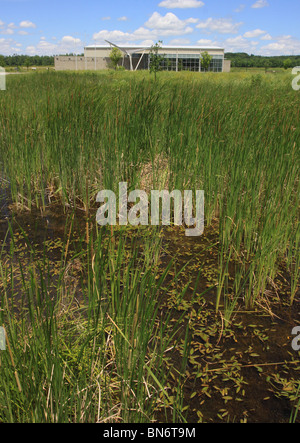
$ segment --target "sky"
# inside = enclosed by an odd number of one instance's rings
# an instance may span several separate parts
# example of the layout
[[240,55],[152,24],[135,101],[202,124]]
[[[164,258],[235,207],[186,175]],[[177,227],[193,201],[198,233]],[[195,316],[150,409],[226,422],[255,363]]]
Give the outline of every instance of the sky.
[[84,46],[91,44],[104,44],[106,39],[118,44],[132,44],[151,45],[160,40],[166,45],[180,45],[221,46],[228,52],[242,52],[259,55],[300,55],[300,0],[114,0],[0,0],[0,54],[7,55],[17,54],[40,55],[52,55],[68,53],[82,53]]

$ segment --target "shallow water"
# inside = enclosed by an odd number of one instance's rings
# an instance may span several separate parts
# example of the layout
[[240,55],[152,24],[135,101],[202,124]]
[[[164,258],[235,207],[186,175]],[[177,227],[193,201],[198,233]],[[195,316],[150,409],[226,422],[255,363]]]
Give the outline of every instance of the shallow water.
[[[161,312],[174,308],[176,296],[180,289],[189,283],[189,287],[180,306],[172,312],[175,318],[183,314],[183,324],[189,323],[191,355],[188,362],[184,387],[184,404],[188,406],[186,421],[194,422],[200,419],[207,422],[230,421],[269,422],[288,422],[292,408],[289,396],[293,395],[299,379],[300,363],[300,354],[291,350],[291,333],[293,326],[300,324],[300,298],[298,294],[292,307],[288,306],[283,284],[279,299],[270,291],[268,303],[247,312],[241,303],[236,308],[229,324],[225,322],[223,312],[215,313],[216,285],[218,274],[218,234],[216,225],[205,230],[204,235],[198,238],[186,238],[182,229],[164,228],[160,264],[161,271],[174,259],[169,280],[171,287],[162,294]],[[63,247],[68,236],[70,221],[74,216],[74,228],[70,245],[69,259],[66,263],[66,283],[74,292],[78,301],[82,295],[78,277],[80,270],[80,259],[75,264],[70,257],[82,246],[86,232],[86,220],[84,211],[63,210],[59,205],[50,206],[43,212],[37,210],[14,213],[9,200],[9,184],[2,180],[0,190],[0,241],[8,255],[12,244],[11,234],[7,232],[10,224],[14,233],[14,254],[13,267],[19,260],[26,267],[32,266],[32,255],[28,248],[28,242],[36,251],[35,259],[47,256],[47,266],[43,268],[47,274],[47,292],[55,299]],[[170,361],[175,379],[169,381],[176,391],[176,369],[180,370],[182,362],[181,350],[174,348],[170,354]],[[173,273],[186,266],[185,271],[172,283]],[[16,271],[15,291],[23,290]],[[202,267],[201,275],[196,286],[197,276]],[[0,259],[5,262],[5,253]]]

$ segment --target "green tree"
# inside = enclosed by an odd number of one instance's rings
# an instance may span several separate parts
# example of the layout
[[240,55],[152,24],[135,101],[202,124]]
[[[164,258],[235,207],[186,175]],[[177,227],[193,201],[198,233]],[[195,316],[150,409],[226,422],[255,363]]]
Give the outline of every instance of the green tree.
[[212,56],[210,55],[209,55],[207,51],[206,51],[201,54],[201,65],[202,67],[205,71],[209,69],[212,60]]
[[268,69],[272,67],[272,65],[270,61],[269,60],[265,60],[264,63],[265,73],[267,73]]
[[30,65],[31,64],[30,59],[28,56],[25,60],[25,65],[27,69],[27,71]]
[[115,70],[117,67],[122,57],[122,53],[121,52],[118,48],[114,47],[111,51],[109,56],[112,64]]
[[157,78],[157,74],[161,69],[161,65],[164,59],[164,57],[158,53],[161,48],[162,41],[159,41],[159,42],[152,46],[150,50],[150,73],[154,73],[155,77],[155,82]]
[[292,62],[290,58],[287,59],[283,61],[283,66],[285,70],[286,70],[292,67]]

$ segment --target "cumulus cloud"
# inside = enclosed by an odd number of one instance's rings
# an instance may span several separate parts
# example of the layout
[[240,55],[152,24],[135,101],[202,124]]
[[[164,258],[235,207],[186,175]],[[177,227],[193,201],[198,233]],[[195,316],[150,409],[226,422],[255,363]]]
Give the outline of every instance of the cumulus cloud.
[[81,40],[79,38],[75,38],[71,36],[64,36],[61,41],[61,44],[66,45],[77,45],[81,44]]
[[208,19],[199,23],[196,27],[203,30],[207,32],[216,32],[222,34],[234,34],[238,33],[239,28],[243,25],[243,22],[236,23],[235,24],[231,18],[221,18],[217,19],[209,18]]
[[177,38],[179,39],[173,39],[168,43],[171,45],[177,46],[184,45],[189,45],[191,43],[189,39],[181,38]]
[[166,36],[180,36],[192,33],[193,29],[190,25],[198,22],[198,19],[194,18],[190,18],[183,20],[179,19],[174,13],[168,13],[164,16],[155,11],[145,24],[132,32],[126,32],[118,30],[102,30],[94,34],[93,38],[96,43],[102,43],[106,40],[118,43],[122,42],[125,44],[140,41],[156,41],[160,38]]
[[70,53],[79,53],[83,52],[83,45],[82,41],[78,38],[70,36],[65,36],[58,42],[54,41],[50,42],[45,39],[45,37],[41,37],[39,43],[36,45],[30,45],[26,47],[26,54],[31,55],[50,55]]
[[258,41],[250,41],[242,36],[243,35],[239,35],[239,36],[228,38],[224,41],[224,45],[222,46],[225,46],[227,52],[241,52],[252,53],[256,50],[259,43]]
[[267,34],[265,33],[267,32],[259,29],[257,29],[255,30],[246,32],[244,35],[245,38],[254,38],[264,35],[262,34]]
[[245,52],[249,54],[254,54],[266,56],[295,55],[300,54],[300,39],[294,37],[290,35],[284,35],[275,37],[268,34],[260,36],[258,40],[250,40],[243,35],[239,35],[235,37],[231,37],[224,40],[222,42],[219,46],[223,46],[227,52]]
[[14,34],[14,30],[16,27],[14,23],[12,23],[12,22],[6,25],[4,24],[6,23],[1,20],[0,21],[0,34],[5,35],[12,35]]
[[5,35],[10,35],[14,34],[14,30],[10,28],[6,28],[8,29],[0,29],[0,34]]
[[263,46],[260,48],[260,52],[264,55],[270,56],[275,55],[287,55],[300,54],[300,40],[289,35],[285,35],[274,38],[273,42]]
[[261,40],[273,40],[272,36],[268,33],[264,35],[261,37]]
[[195,8],[203,7],[204,6],[204,2],[196,0],[165,0],[158,4],[161,8],[162,7],[169,9],[173,9],[178,8],[182,9]]
[[21,52],[20,51],[20,47],[17,46],[17,42],[14,40],[10,38],[0,38],[0,54],[5,55],[10,55],[13,53]]
[[145,26],[151,29],[159,30],[167,35],[175,35],[188,33],[192,31],[190,27],[186,28],[188,24],[197,23],[199,19],[191,18],[184,20],[179,19],[176,15],[172,13],[168,13],[164,16],[155,11],[150,18],[145,24]]
[[257,0],[251,7],[251,8],[258,9],[263,8],[269,6],[269,4],[267,0]]
[[135,33],[122,32],[124,31],[116,30],[111,30],[113,31],[106,30],[102,30],[98,32],[93,34],[93,40],[97,43],[104,43],[105,39],[111,41],[115,43],[121,43],[121,42],[125,44],[139,39],[147,39],[151,37],[151,33],[150,31],[145,29],[145,33],[142,28],[139,28],[139,33],[138,37]]
[[36,28],[36,26],[33,22],[26,20],[25,21],[21,21],[19,25],[22,28]]
[[150,47],[155,44],[154,40],[153,40],[147,39],[149,40],[144,40],[139,44],[142,46],[146,48],[146,47]]
[[197,41],[197,44],[200,46],[206,47],[217,46],[222,46],[216,41],[215,41],[208,39],[201,39]]

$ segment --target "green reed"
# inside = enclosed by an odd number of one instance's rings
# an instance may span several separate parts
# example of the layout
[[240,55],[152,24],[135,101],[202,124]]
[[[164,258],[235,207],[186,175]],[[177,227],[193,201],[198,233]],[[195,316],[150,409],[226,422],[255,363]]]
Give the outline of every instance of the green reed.
[[294,298],[298,287],[299,269],[299,177],[299,96],[291,87],[289,75],[273,76],[260,76],[259,82],[248,74],[201,75],[190,73],[161,73],[157,82],[153,82],[148,73],[55,73],[9,78],[7,92],[0,96],[1,147],[0,154],[5,176],[10,180],[13,201],[29,208],[33,205],[44,206],[51,200],[58,199],[68,205],[86,208],[94,204],[97,191],[105,188],[117,191],[119,181],[128,181],[130,189],[151,187],[163,181],[171,189],[205,189],[206,223],[210,224],[214,218],[219,219],[221,264],[218,291],[218,301],[229,289],[223,274],[232,258],[240,264],[233,296],[240,294],[248,307],[263,295],[268,283],[275,277],[279,262],[286,261],[291,277],[291,302]]
[[[10,359],[10,352],[2,351],[0,355],[1,376],[0,381],[0,422],[45,422],[49,423],[66,422],[148,422],[156,418],[156,413],[162,418],[170,408],[177,420],[185,421],[182,411],[182,401],[174,403],[166,387],[169,374],[165,361],[167,351],[182,339],[187,353],[188,334],[179,321],[171,322],[172,314],[164,315],[160,310],[161,288],[165,283],[171,264],[157,277],[158,257],[156,253],[160,248],[160,238],[156,235],[142,239],[121,235],[112,240],[105,229],[99,230],[94,240],[92,234],[88,245],[84,237],[78,239],[75,248],[68,241],[73,234],[74,225],[71,220],[62,248],[62,260],[57,262],[57,273],[49,261],[49,251],[45,247],[43,251],[34,248],[23,230],[21,237],[26,246],[26,256],[20,254],[13,228],[9,229],[11,247],[9,251],[3,247],[0,256],[1,296],[0,324],[5,325],[14,363]],[[80,262],[81,273],[76,292],[70,281],[70,269]],[[179,399],[182,395],[180,383],[176,391]],[[185,364],[182,365],[182,377],[185,372]],[[67,253],[68,263],[63,260]]]

